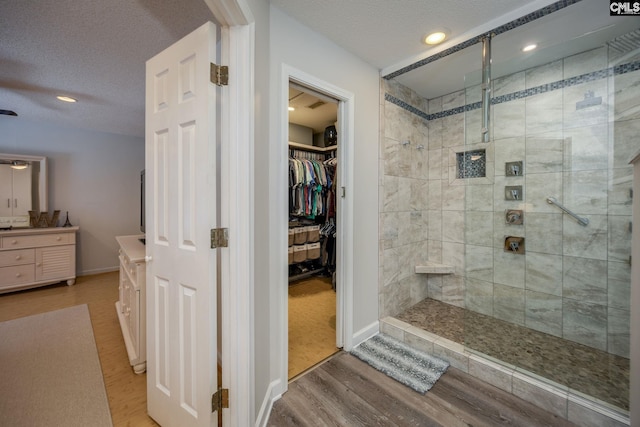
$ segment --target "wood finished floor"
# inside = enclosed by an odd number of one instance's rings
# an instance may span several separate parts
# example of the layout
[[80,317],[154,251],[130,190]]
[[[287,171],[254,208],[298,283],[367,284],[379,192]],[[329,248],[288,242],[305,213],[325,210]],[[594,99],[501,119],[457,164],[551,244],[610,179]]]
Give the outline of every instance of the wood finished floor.
[[451,427],[466,426],[528,426],[573,426],[573,424],[499,389],[482,382],[454,368],[450,368],[425,396],[418,393],[377,371],[348,353],[340,353],[333,358],[289,384],[289,391],[275,403],[267,426],[289,427],[298,426],[418,426],[422,427],[439,426]]
[[145,427],[158,425],[146,414],[146,374],[138,375],[134,373],[129,363],[114,304],[118,298],[118,272],[101,274],[79,277],[74,287],[60,284],[24,291],[0,295],[0,321],[4,321],[81,304],[88,305],[108,398],[114,427]]

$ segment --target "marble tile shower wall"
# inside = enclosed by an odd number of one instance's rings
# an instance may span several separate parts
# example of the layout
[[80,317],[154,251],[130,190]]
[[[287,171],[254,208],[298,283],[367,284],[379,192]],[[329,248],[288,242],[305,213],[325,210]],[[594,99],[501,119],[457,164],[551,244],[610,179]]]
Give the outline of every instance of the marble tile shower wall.
[[[383,81],[382,91],[426,113],[417,115],[382,98],[384,115],[381,143],[380,272],[380,314],[393,315],[413,304],[426,292],[429,297],[629,358],[630,233],[632,168],[626,163],[640,145],[640,71],[617,73],[599,72],[615,65],[604,47],[493,81],[493,97],[503,101],[492,106],[492,143],[480,143],[481,110],[466,107],[480,101],[480,87],[473,87],[426,102],[396,83]],[[486,178],[456,179],[456,153],[480,148],[486,149]],[[455,266],[456,275],[417,277],[410,268],[427,255],[427,259]],[[526,254],[520,255],[503,252],[504,236],[520,236],[526,238]],[[586,228],[545,201],[550,195],[591,222]],[[523,185],[523,201],[504,200],[505,185]],[[524,225],[505,224],[505,209],[524,210]],[[524,161],[524,176],[505,176],[505,162]],[[400,142],[409,136],[421,138],[426,150],[416,151],[416,142],[404,147]],[[586,108],[575,108],[577,103],[592,95],[603,102]],[[624,63],[638,61],[627,56]]]
[[400,107],[384,101],[384,92],[391,92],[401,99],[421,110],[426,109],[427,101],[408,89],[396,83],[382,80],[381,88],[382,92],[380,150],[379,216],[380,240],[379,252],[380,260],[379,283],[379,312],[382,317],[399,313],[427,297],[426,276],[415,274],[415,266],[429,259],[427,242],[428,210],[429,195],[428,132],[427,120]]

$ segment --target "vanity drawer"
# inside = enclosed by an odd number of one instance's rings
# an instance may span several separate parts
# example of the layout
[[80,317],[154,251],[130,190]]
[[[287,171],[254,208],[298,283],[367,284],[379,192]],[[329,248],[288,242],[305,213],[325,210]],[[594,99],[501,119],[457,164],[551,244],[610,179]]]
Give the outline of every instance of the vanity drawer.
[[20,249],[22,250],[0,251],[0,267],[12,266],[28,264],[33,264],[35,261],[35,251],[32,249]]
[[0,279],[1,287],[6,287],[33,282],[35,279],[35,269],[33,263],[28,265],[24,265],[5,267],[0,267]]
[[6,236],[2,237],[2,248],[6,249],[19,248],[52,246],[75,243],[75,233],[53,233],[51,234],[34,235],[12,236]]

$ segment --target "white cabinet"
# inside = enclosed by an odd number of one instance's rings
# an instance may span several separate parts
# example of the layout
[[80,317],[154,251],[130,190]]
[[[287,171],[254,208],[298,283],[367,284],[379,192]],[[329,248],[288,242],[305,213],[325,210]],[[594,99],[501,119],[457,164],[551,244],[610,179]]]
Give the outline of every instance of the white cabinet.
[[31,180],[31,166],[24,169],[13,169],[10,165],[0,164],[0,217],[6,217],[2,226],[29,226],[29,210],[32,210],[31,189],[32,185]]
[[79,227],[54,227],[50,228],[17,229],[6,231],[0,231],[0,293],[3,293],[66,281],[68,285],[74,285],[76,276],[76,233]]
[[120,264],[119,283],[119,299],[116,303],[116,308],[130,363],[135,373],[143,373],[146,369],[146,310],[145,306],[146,286],[145,245],[141,242],[142,234],[132,236],[121,236],[115,237],[120,246],[119,255]]

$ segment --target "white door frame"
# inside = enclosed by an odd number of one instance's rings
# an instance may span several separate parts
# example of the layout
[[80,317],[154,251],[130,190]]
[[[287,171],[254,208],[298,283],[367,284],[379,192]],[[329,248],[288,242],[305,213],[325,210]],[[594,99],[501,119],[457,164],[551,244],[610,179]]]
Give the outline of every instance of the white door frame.
[[227,264],[228,276],[222,275],[222,331],[222,387],[229,389],[230,408],[223,410],[223,425],[248,426],[254,423],[255,418],[253,364],[253,313],[254,259],[253,255],[254,191],[254,69],[255,27],[254,18],[246,0],[204,0],[221,26],[226,42],[221,47],[223,65],[229,65],[229,84],[222,92],[222,105],[228,107],[222,111],[221,178],[221,204],[220,227],[229,228],[229,249],[221,252],[221,263]]
[[[338,100],[338,121],[340,129],[337,157],[338,161],[338,190],[336,196],[337,218],[337,230],[338,234],[336,260],[337,303],[336,316],[336,345],[348,351],[352,348],[353,338],[353,227],[354,137],[354,94],[288,65],[283,63],[280,81],[280,141],[278,155],[282,162],[278,162],[280,167],[277,193],[279,226],[275,233],[279,241],[277,258],[281,308],[279,322],[280,333],[283,338],[280,349],[280,383],[282,387],[281,393],[286,392],[288,381],[288,262],[287,256],[288,238],[288,161],[288,112],[289,82],[292,81]],[[342,197],[340,186],[345,188],[345,197]]]

